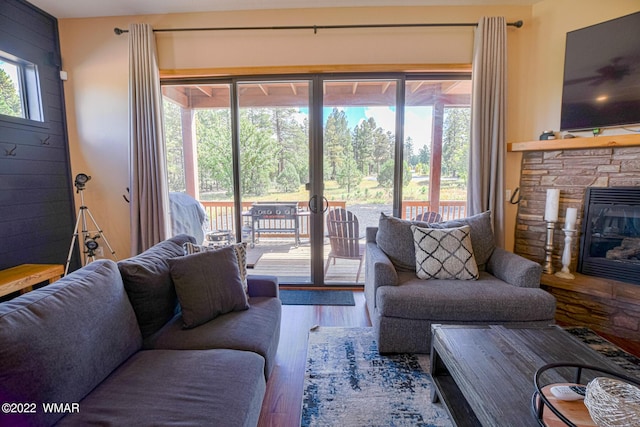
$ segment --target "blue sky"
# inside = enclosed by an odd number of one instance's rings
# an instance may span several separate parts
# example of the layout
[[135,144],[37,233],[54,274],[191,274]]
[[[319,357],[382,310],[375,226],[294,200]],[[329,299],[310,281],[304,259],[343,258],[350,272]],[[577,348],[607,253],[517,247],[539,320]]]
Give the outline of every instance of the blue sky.
[[[432,107],[407,107],[405,110],[405,138],[411,137],[416,151],[421,147],[425,145],[430,145],[432,134]],[[345,107],[341,108],[345,111],[351,130],[363,120],[373,117],[379,127],[393,132],[395,128],[395,107]],[[326,119],[332,108],[325,108],[324,115]]]
[[[414,146],[414,152],[417,152],[423,145],[430,145],[432,137],[432,107],[406,107],[405,112],[405,139],[411,136]],[[370,116],[374,118],[378,126],[393,133],[395,129],[395,107],[377,107],[354,106],[350,107],[337,107],[345,112],[351,130],[363,120],[367,120]],[[324,107],[324,123],[334,107]],[[299,110],[302,115],[308,117],[309,108],[300,108]]]

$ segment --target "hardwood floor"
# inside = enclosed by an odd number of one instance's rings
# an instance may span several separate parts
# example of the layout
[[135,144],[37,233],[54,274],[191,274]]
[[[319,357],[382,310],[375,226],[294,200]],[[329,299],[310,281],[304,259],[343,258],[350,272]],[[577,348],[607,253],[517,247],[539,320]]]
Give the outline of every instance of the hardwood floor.
[[258,425],[262,427],[300,427],[301,408],[309,329],[316,325],[325,326],[364,327],[371,326],[365,305],[363,292],[354,292],[356,306],[301,306],[287,305],[282,307],[282,321],[280,342],[276,358],[276,365],[269,379]]
[[[316,325],[323,326],[363,327],[371,326],[365,304],[363,291],[354,291],[356,306],[298,306],[288,305],[282,307],[282,321],[280,342],[276,358],[276,365],[268,382],[259,422],[259,427],[296,427],[300,425],[304,375],[306,360],[308,335],[310,328]],[[640,341],[633,341],[602,335],[607,339],[630,353],[640,357]]]

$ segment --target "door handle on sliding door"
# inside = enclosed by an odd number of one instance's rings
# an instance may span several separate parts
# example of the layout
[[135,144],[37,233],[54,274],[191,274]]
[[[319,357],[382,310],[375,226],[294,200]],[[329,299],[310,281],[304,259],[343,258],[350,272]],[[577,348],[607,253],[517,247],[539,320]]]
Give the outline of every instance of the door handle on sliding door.
[[316,212],[317,214],[317,195],[313,195],[309,200],[308,205],[310,211],[315,214]]

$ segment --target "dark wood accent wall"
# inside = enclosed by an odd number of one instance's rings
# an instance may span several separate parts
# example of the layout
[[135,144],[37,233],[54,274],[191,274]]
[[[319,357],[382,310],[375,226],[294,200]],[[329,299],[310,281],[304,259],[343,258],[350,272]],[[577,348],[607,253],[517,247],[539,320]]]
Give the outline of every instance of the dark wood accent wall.
[[38,70],[44,121],[40,122],[0,116],[0,269],[26,263],[46,263],[65,264],[75,223],[75,213],[68,147],[63,87],[59,72],[61,63],[57,20],[52,16],[22,0],[0,0],[0,50],[35,64]]

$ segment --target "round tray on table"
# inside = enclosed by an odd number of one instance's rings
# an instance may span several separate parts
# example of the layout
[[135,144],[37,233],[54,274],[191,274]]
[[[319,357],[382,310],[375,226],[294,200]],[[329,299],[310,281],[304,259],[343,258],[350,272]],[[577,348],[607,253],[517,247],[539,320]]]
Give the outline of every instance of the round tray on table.
[[[563,385],[586,385],[581,380],[583,370],[588,370],[600,376],[621,380],[636,386],[640,387],[640,383],[637,379],[612,371],[589,365],[562,363],[552,363],[541,367],[536,372],[534,376],[535,391],[532,397],[532,409],[540,425],[547,427],[560,427],[564,426],[577,427],[598,427],[592,418],[583,400],[569,401],[563,401],[556,398],[550,391],[552,386]],[[575,383],[555,383],[542,385],[540,380],[542,375],[547,371],[561,368],[575,369]]]

